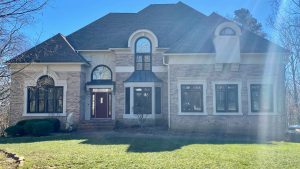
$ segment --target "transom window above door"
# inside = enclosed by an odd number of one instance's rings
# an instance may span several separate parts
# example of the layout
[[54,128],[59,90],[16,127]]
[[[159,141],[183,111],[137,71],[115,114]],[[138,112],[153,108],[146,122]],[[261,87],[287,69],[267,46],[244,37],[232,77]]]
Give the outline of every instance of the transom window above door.
[[91,77],[92,81],[103,80],[112,80],[112,73],[109,67],[104,65],[100,65],[98,66],[93,69]]
[[138,39],[135,44],[135,70],[152,70],[152,47],[151,43],[149,39],[145,37],[142,37]]

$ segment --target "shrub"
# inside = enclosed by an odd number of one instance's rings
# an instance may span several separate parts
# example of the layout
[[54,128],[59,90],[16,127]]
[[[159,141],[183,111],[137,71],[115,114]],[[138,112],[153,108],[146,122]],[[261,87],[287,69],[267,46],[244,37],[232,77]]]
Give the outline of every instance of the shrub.
[[123,129],[127,127],[121,122],[122,121],[116,120],[115,124],[114,129]]
[[33,136],[46,136],[50,134],[50,133],[54,131],[54,128],[53,123],[46,121],[38,121],[40,122],[32,123],[32,131],[31,131]]
[[17,136],[21,136],[25,135],[25,133],[23,127],[15,125],[16,126],[11,126],[6,129],[5,130],[6,134],[9,136],[13,136],[13,137]]
[[54,132],[58,132],[60,129],[60,121],[58,119],[52,118],[48,118],[50,119],[45,119],[46,121],[51,123],[53,126],[53,128]]
[[[60,127],[60,121],[57,119],[53,118],[50,118],[46,119],[31,119],[19,121],[14,127],[16,127],[16,129],[22,129],[22,134],[17,134],[17,135],[13,133],[10,135],[14,136],[20,135],[26,135],[41,136],[48,135],[52,132],[56,132],[59,131]],[[12,132],[14,132],[13,130]]]
[[[58,119],[52,118],[48,118],[46,119],[31,119],[19,121],[16,125],[21,126],[25,126],[26,123],[34,123],[44,121],[50,122],[53,126],[54,132],[58,132],[60,128],[60,121]],[[30,127],[30,126],[31,125],[27,126]]]
[[[33,128],[35,123],[39,122],[37,121],[27,121],[26,124],[25,122],[23,126],[20,126],[23,128],[26,135],[32,135]],[[17,124],[16,126],[18,126]]]

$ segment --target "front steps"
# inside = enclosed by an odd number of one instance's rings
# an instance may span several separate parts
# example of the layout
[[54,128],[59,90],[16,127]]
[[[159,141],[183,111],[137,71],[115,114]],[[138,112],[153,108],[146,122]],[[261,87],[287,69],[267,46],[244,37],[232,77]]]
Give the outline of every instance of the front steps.
[[114,128],[115,122],[114,120],[110,119],[90,119],[92,120],[88,120],[80,121],[80,122],[77,129],[80,130],[112,130]]

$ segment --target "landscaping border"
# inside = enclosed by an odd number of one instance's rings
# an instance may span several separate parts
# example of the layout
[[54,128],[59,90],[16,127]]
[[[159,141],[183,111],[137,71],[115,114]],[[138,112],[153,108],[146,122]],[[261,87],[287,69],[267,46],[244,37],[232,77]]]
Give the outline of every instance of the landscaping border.
[[8,152],[4,150],[1,150],[0,148],[0,153],[2,153],[6,155],[7,157],[12,159],[16,161],[15,162],[19,165],[16,165],[19,167],[24,165],[25,159],[24,157],[20,157],[13,153]]

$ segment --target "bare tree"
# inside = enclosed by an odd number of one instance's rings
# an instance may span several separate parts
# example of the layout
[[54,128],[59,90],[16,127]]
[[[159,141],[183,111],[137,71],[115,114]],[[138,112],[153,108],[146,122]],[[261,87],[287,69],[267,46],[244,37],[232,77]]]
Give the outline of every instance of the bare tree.
[[299,67],[300,65],[300,1],[294,0],[288,0],[284,1],[278,0],[272,0],[272,4],[273,10],[272,14],[269,19],[269,23],[276,33],[275,33],[273,38],[278,39],[281,45],[285,48],[290,51],[287,59],[286,70],[286,87],[287,95],[286,101],[287,99],[288,117],[290,123],[300,123],[300,105],[299,101],[300,85]]
[[[47,0],[0,0],[0,121],[4,122],[4,119],[6,119],[9,104],[8,99],[10,92],[10,79],[12,75],[18,73],[29,65],[25,65],[11,73],[8,66],[5,62],[24,51],[28,48],[28,42],[22,31],[23,28],[33,23],[35,14],[43,9],[47,5]],[[1,124],[0,124],[0,129],[6,126]]]

